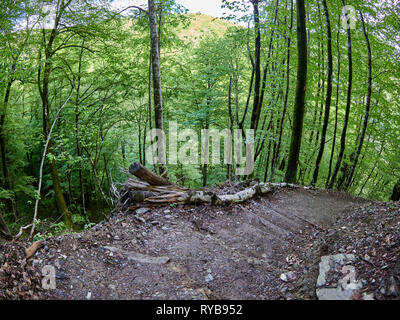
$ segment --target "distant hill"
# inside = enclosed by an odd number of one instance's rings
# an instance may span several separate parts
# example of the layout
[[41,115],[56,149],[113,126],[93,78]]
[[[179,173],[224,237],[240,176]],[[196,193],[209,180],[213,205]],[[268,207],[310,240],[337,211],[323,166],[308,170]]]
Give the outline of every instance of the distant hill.
[[190,24],[188,28],[182,28],[178,33],[180,39],[185,40],[194,41],[199,38],[203,35],[209,33],[214,33],[220,36],[222,36],[229,27],[238,26],[232,22],[222,19],[202,14],[196,13],[191,13],[186,15],[190,18]]

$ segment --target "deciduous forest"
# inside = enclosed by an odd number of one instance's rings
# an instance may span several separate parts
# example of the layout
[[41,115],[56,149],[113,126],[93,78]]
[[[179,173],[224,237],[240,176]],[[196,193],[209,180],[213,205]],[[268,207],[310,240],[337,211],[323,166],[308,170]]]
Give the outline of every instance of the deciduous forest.
[[[110,0],[2,0],[0,4],[0,232],[2,237],[11,238],[16,235],[41,240],[69,230],[78,231],[90,228],[110,215],[117,202],[115,194],[126,180],[128,167],[136,161],[174,184],[191,189],[211,188],[227,181],[238,183],[253,179],[265,183],[288,183],[348,193],[352,196],[381,201],[400,200],[400,2],[396,0],[369,1],[353,0],[224,0],[221,5],[231,13],[221,19],[197,13],[190,13],[175,0],[136,1],[121,10],[115,8]],[[151,164],[148,151],[152,143],[147,133],[152,129],[162,129],[169,141],[171,125],[176,125],[178,133],[190,128],[200,135],[204,129],[237,130],[243,133],[242,146],[250,143],[245,130],[254,129],[254,171],[247,175],[238,175],[235,169],[240,165],[234,158],[232,163],[223,163],[224,143],[217,160],[197,164],[173,163],[168,151],[165,163]],[[185,147],[185,139],[178,139],[178,147]]]

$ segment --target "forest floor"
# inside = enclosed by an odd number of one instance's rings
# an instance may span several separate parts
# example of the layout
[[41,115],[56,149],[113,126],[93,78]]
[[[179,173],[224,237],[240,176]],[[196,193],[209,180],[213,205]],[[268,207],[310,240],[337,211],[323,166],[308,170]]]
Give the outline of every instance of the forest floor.
[[[398,299],[400,240],[400,203],[388,204],[353,198],[348,195],[334,192],[296,188],[292,189],[280,189],[268,196],[223,208],[210,205],[179,205],[171,207],[141,208],[135,212],[118,213],[88,230],[78,234],[70,234],[48,239],[27,265],[24,256],[27,243],[2,244],[3,266],[0,270],[0,298],[47,299],[317,299],[315,289],[321,256],[339,253],[355,253],[361,258],[356,266],[357,274],[364,284],[363,292],[373,293],[375,299]],[[56,268],[56,290],[40,290],[40,269],[47,264]],[[220,188],[222,193],[230,186]]]

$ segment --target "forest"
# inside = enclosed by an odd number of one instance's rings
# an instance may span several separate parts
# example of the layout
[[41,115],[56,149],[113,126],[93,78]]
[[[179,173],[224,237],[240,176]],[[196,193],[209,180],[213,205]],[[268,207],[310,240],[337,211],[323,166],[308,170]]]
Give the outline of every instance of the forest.
[[[136,161],[173,182],[194,189],[213,186],[223,182],[256,179],[262,182],[286,182],[346,192],[355,196],[382,201],[400,200],[400,45],[400,2],[396,0],[243,0],[224,0],[222,6],[231,12],[223,19],[192,13],[174,0],[152,0],[139,4],[135,1],[122,10],[116,10],[109,0],[2,0],[0,4],[0,152],[0,234],[7,238],[23,231],[28,235],[33,220],[37,226],[33,238],[38,240],[72,229],[76,231],[87,229],[107,217],[115,205],[115,191],[125,182],[127,168]],[[152,129],[164,129],[168,141],[172,124],[180,132],[190,129],[199,135],[206,129],[229,130],[243,133],[242,146],[249,144],[245,130],[254,129],[254,170],[245,176],[236,174],[237,162],[224,163],[222,150],[217,160],[193,164],[172,161],[168,152],[165,163],[152,164],[147,151],[152,142],[147,133]],[[177,145],[184,148],[187,139],[184,135]]]

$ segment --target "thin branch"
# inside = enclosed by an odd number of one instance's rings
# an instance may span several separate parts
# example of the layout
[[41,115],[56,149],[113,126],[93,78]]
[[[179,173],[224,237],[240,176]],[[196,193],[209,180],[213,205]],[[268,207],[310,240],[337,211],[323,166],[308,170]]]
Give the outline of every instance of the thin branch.
[[35,202],[34,215],[32,224],[32,228],[30,234],[30,238],[32,238],[34,233],[36,224],[38,207],[39,202],[42,183],[42,178],[44,162],[45,161],[48,145],[51,138],[51,135],[54,127],[62,110],[71,98],[74,91],[74,87],[72,87],[71,90],[70,94],[66,101],[63,104],[58,110],[47,137],[41,161],[39,173],[39,181],[37,193],[37,198]]

